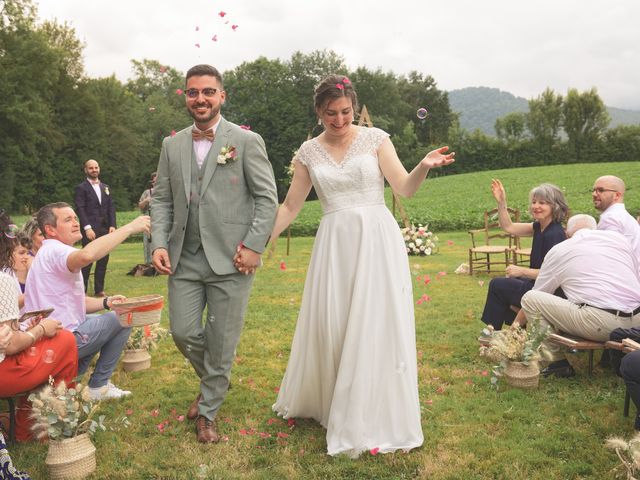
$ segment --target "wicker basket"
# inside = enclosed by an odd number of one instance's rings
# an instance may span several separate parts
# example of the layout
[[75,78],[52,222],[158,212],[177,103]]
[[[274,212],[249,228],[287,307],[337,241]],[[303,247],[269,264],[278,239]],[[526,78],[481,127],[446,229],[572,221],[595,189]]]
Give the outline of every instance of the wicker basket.
[[162,310],[164,302],[162,295],[147,295],[143,296],[128,298],[122,302],[117,302],[117,300],[113,302],[113,309],[119,316],[120,324],[124,327],[133,327],[146,325],[160,323]]
[[150,368],[151,364],[151,356],[147,349],[128,349],[124,351],[124,355],[122,361],[123,365],[123,369],[128,372],[133,372],[143,370]]
[[81,479],[85,478],[94,472],[96,468],[95,446],[92,443],[87,433],[78,436],[61,440],[50,440],[47,456],[45,460],[49,473],[49,478],[53,480]]
[[540,373],[538,365],[534,362],[527,364],[521,362],[509,361],[504,371],[504,377],[509,385],[520,388],[537,388],[539,383],[539,377]]

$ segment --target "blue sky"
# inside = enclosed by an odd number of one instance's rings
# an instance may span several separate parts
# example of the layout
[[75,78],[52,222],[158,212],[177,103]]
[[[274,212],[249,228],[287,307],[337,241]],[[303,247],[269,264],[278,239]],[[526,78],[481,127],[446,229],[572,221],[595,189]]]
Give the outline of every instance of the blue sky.
[[640,30],[637,26],[640,4],[637,0],[540,0],[527,2],[515,0],[446,0],[438,2],[427,0],[397,0],[393,2],[375,2],[371,0],[272,0],[191,0],[187,2],[136,0],[36,0],[40,18],[69,22],[85,45],[85,65],[88,76],[99,77],[114,74],[124,82],[131,74],[131,60],[154,59],[184,71],[196,63],[211,63],[223,71],[262,56],[287,60],[294,51],[332,50],[344,57],[349,68],[361,66],[402,74],[414,70],[433,76],[441,89],[450,90],[472,86],[494,87],[525,98],[535,97],[548,87],[563,95],[571,86],[582,91],[595,87],[607,105],[640,110]]

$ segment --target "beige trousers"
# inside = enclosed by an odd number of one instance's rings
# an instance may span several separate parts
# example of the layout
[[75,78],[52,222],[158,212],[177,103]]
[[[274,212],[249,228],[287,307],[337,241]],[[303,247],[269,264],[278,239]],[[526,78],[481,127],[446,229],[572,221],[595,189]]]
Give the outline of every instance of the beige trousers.
[[[529,322],[536,316],[540,318],[540,326],[550,325],[552,332],[560,331],[590,340],[603,342],[609,340],[610,332],[618,327],[627,328],[640,326],[640,314],[630,317],[621,317],[597,308],[588,306],[580,306],[567,300],[548,293],[531,290],[524,295],[521,302],[522,307]],[[546,340],[543,344],[543,352],[546,359],[553,362],[564,358],[563,347]]]

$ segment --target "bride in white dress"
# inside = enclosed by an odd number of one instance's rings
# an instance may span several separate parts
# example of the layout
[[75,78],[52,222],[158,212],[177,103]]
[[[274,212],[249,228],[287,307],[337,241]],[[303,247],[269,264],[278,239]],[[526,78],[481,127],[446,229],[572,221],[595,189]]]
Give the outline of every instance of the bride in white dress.
[[379,129],[352,125],[358,98],[348,78],[332,74],[316,88],[314,99],[316,112],[324,127],[323,134],[302,144],[294,160],[294,176],[285,200],[278,212],[272,236],[274,240],[296,218],[313,184],[324,213],[315,240],[288,365],[273,410],[284,417],[312,417],[327,429],[327,450],[330,455],[345,454],[353,458],[365,451],[375,449],[381,453],[415,448],[423,443],[419,404],[412,286],[406,249],[397,223],[384,203],[384,177],[399,195],[412,196],[420,186],[431,168],[447,165],[455,160],[446,147],[431,151],[409,174],[403,167],[387,134]]

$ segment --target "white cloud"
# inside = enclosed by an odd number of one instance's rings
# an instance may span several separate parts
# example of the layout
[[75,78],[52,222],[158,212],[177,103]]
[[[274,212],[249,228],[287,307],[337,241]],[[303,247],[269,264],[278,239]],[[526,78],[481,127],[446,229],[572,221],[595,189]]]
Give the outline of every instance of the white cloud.
[[[259,0],[164,2],[141,0],[50,0],[39,4],[39,17],[69,22],[86,43],[85,62],[87,73],[92,76],[107,76],[113,74],[125,81],[131,74],[130,59],[155,59],[184,71],[194,64],[204,62],[213,64],[223,71],[259,57],[289,59],[294,51],[332,50],[344,57],[349,68],[361,66],[401,74],[416,70],[434,77],[440,88],[448,90],[470,86],[495,87],[526,98],[537,97],[547,86],[563,94],[571,87],[581,90],[596,87],[607,105],[640,110],[640,30],[636,25],[640,12],[640,3],[635,0],[539,0],[535,2],[454,0],[436,2],[425,0],[397,0],[391,3],[360,0],[333,2],[313,0]],[[222,10],[228,13],[223,20],[217,14]],[[237,32],[230,29],[231,24],[238,24]],[[216,43],[210,39],[215,33],[219,36]]]

